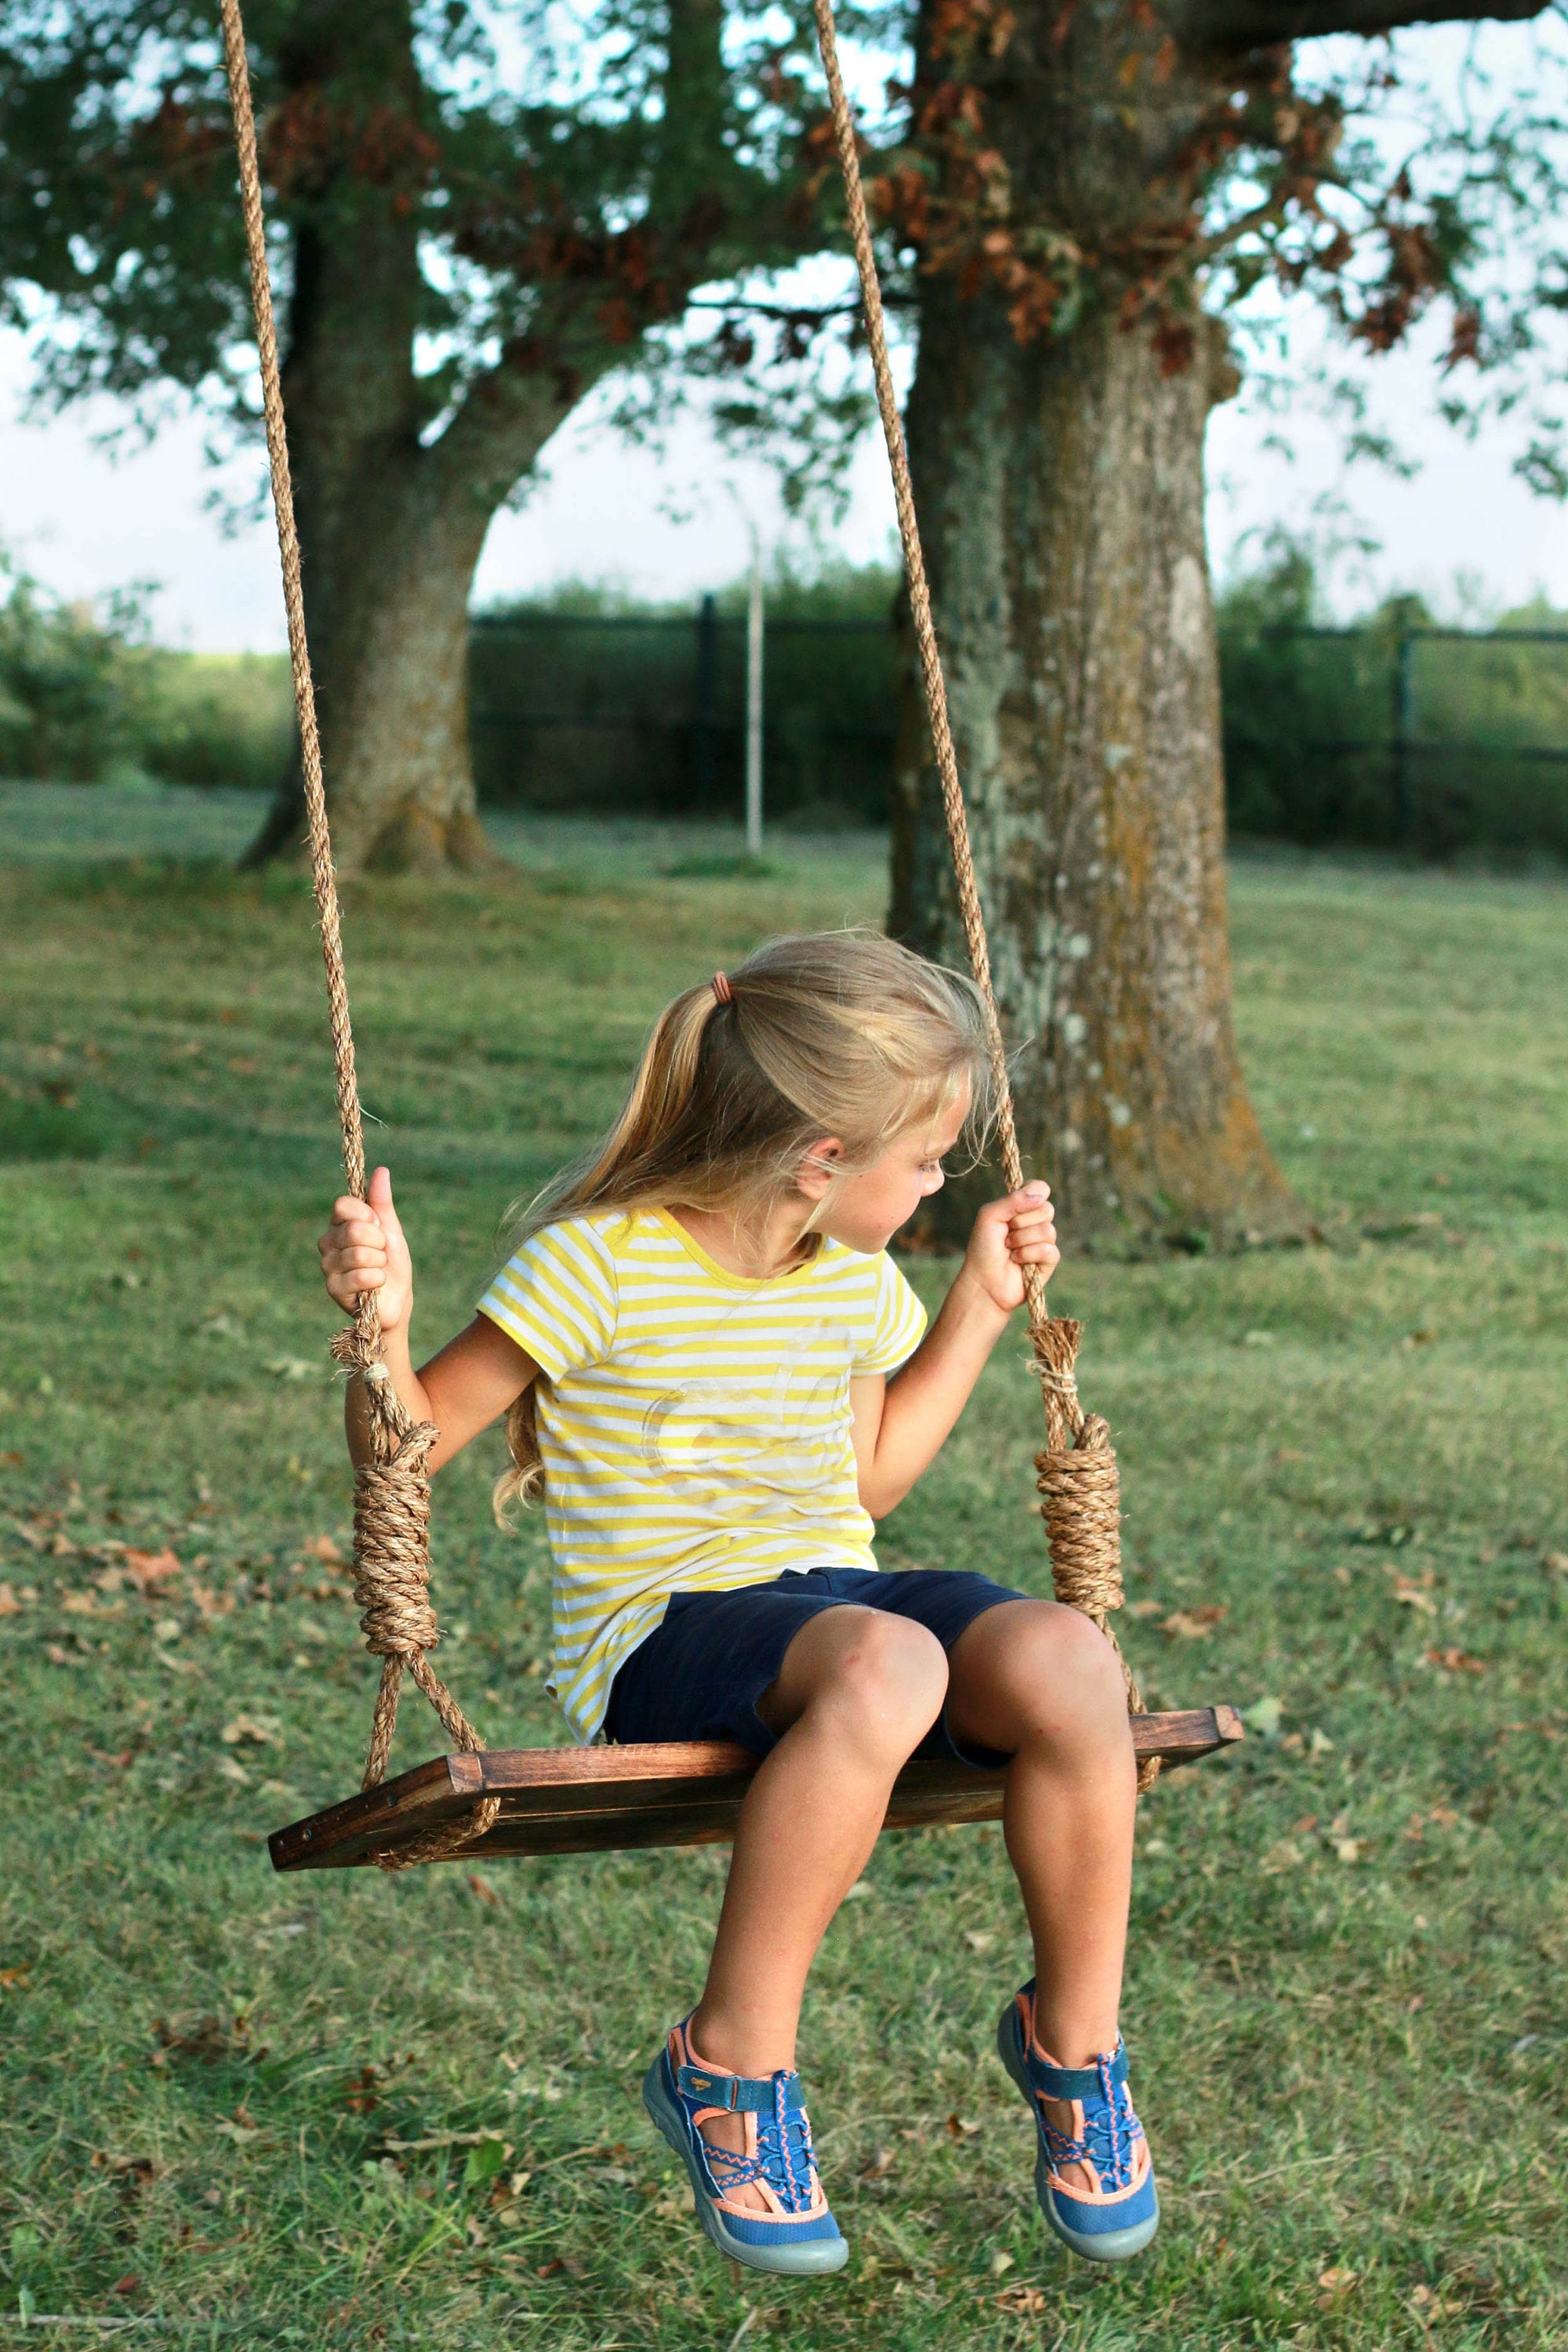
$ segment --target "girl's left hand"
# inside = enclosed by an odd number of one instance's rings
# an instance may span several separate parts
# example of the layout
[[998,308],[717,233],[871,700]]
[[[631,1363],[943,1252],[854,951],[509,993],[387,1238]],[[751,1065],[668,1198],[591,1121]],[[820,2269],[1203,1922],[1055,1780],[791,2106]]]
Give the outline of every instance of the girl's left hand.
[[1037,1265],[1047,1281],[1060,1261],[1048,1185],[1037,1180],[1002,1200],[987,1203],[978,1213],[964,1261],[964,1269],[1002,1312],[1010,1313],[1022,1304],[1025,1296],[1023,1267]]

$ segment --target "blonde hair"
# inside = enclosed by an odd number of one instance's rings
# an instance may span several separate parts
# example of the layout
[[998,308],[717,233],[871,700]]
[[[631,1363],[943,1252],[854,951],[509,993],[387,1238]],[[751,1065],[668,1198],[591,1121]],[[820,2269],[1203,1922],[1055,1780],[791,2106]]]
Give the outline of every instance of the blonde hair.
[[[731,972],[722,999],[710,980],[686,990],[668,1004],[654,1026],[621,1111],[601,1143],[537,1195],[514,1232],[512,1246],[552,1223],[589,1211],[658,1208],[729,1209],[751,1223],[791,1192],[809,1146],[830,1134],[843,1142],[835,1175],[867,1170],[909,1129],[933,1120],[968,1091],[967,1133],[978,1151],[992,1124],[994,1086],[983,1003],[973,982],[876,933],[848,930],[781,938],[764,944]],[[532,1382],[510,1410],[505,1426],[514,1465],[494,1490],[497,1517],[542,1487]]]

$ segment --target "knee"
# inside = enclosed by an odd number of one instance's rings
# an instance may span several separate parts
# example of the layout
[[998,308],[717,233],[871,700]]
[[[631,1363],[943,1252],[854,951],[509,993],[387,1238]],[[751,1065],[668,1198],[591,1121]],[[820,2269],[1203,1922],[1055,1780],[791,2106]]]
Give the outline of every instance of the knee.
[[1052,1601],[1025,1603],[1000,1654],[997,1667],[1022,1728],[1041,1737],[1081,1739],[1125,1730],[1127,1704],[1121,1663],[1110,1641],[1082,1612]]
[[908,1621],[868,1610],[860,1612],[821,1696],[823,1704],[837,1719],[843,1736],[871,1757],[898,1765],[904,1761],[941,1713],[948,1684],[947,1658],[941,1643],[926,1628]]

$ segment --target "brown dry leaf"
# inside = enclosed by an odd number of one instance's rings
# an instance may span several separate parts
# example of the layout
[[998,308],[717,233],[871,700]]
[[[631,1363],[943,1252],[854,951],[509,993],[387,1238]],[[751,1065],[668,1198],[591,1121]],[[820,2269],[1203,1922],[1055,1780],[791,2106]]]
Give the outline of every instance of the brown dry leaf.
[[1558,1574],[1568,1575],[1568,1554],[1561,1551],[1550,1551],[1543,1556],[1543,1565],[1550,1570]]
[[155,1552],[127,1549],[122,1557],[122,1566],[143,1593],[172,1575],[178,1573],[181,1564],[177,1554],[169,1547]]
[[61,1591],[58,1598],[59,1605],[65,1613],[91,1616],[98,1613],[95,1598],[90,1591]]
[[1039,2316],[1047,2309],[1047,2297],[1040,2289],[1021,2284],[1005,2291],[994,2298],[995,2306],[1007,2313],[1029,2317]]
[[1320,2300],[1327,2306],[1342,2299],[1355,2285],[1358,2274],[1353,2268],[1336,2266],[1326,2269],[1319,2274]]
[[946,2119],[946,2129],[954,2139],[962,2141],[978,2135],[983,2127],[979,2122],[965,2120],[954,2112]]
[[489,1906],[499,1906],[501,1898],[492,1883],[477,1872],[471,1872],[466,1874],[466,1884],[476,1898]]
[[197,2016],[153,2020],[153,2032],[162,2052],[174,2057],[190,2058],[207,2063],[247,2053],[249,2038],[248,2021],[242,2013],[228,2018],[213,2012]]
[[321,1534],[305,1540],[300,1548],[303,1553],[331,1567],[346,1565],[345,1556],[336,1542],[329,1535]]
[[0,1581],[0,1618],[19,1613],[23,1605],[9,1581]]
[[1159,1614],[1164,1603],[1152,1598],[1145,1598],[1127,1603],[1128,1613],[1136,1619],[1144,1620]]
[[893,2153],[889,2148],[883,2147],[877,2149],[872,2157],[861,2169],[860,2178],[867,2180],[882,2180],[894,2169],[895,2158]]
[[1259,1864],[1261,1874],[1275,1875],[1300,1867],[1305,1859],[1301,1850],[1293,1841],[1288,1839],[1279,1841],[1266,1852]]
[[1426,1663],[1445,1672],[1484,1675],[1487,1670],[1487,1662],[1455,1645],[1448,1645],[1441,1648],[1433,1648],[1424,1654]]
[[1365,1848],[1366,1841],[1352,1837],[1342,1837],[1335,1842],[1334,1850],[1337,1859],[1345,1864],[1353,1864],[1360,1860]]
[[1413,2290],[1410,2299],[1410,2307],[1423,2324],[1428,2325],[1451,2315],[1458,2306],[1448,2303],[1435,2290],[1423,2283]]
[[58,1666],[72,1665],[81,1662],[79,1657],[56,1643],[45,1644],[45,1654],[49,1663]]
[[994,1946],[996,1940],[995,1933],[990,1931],[966,1930],[963,1932],[963,1940],[969,1948],[977,1955],[983,1955]]
[[1161,1621],[1161,1631],[1169,1635],[1189,1640],[1204,1638],[1225,1619],[1227,1612],[1221,1604],[1203,1604],[1192,1609],[1174,1611]]
[[243,1741],[262,1745],[279,1744],[281,1735],[281,1724],[278,1717],[270,1716],[254,1716],[242,1712],[234,1717],[221,1728],[220,1738],[226,1746],[234,1746]]
[[25,1989],[29,1983],[32,1972],[30,1967],[24,1966],[0,1969],[0,1990],[17,1990]]

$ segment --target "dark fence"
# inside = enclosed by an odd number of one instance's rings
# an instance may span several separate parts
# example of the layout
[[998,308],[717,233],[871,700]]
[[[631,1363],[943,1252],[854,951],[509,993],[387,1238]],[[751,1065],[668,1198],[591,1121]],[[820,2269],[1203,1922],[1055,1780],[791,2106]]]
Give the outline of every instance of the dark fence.
[[[720,613],[710,596],[692,616],[514,614],[477,619],[470,649],[470,710],[477,782],[485,802],[546,809],[740,815],[744,762],[745,617]],[[898,654],[891,621],[781,617],[768,620],[765,645],[764,807],[770,818],[805,825],[883,822],[888,813]]]
[[1282,625],[1222,646],[1228,811],[1234,832],[1312,843],[1363,843],[1443,857],[1470,847],[1568,856],[1568,629],[1521,628],[1486,632],[1390,624],[1359,631]]
[[[1220,608],[1228,816],[1235,834],[1319,844],[1364,844],[1442,857],[1470,847],[1568,856],[1568,629],[1515,628],[1484,634],[1385,620],[1365,629],[1233,625]],[[745,620],[705,598],[691,615],[519,614],[477,619],[470,646],[470,706],[479,789],[487,803],[565,811],[741,816],[744,757]],[[764,803],[768,819],[805,825],[883,822],[889,810],[900,648],[891,619],[769,616],[765,660]]]

